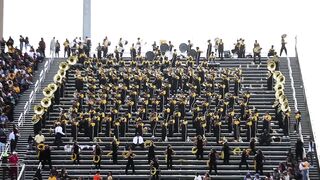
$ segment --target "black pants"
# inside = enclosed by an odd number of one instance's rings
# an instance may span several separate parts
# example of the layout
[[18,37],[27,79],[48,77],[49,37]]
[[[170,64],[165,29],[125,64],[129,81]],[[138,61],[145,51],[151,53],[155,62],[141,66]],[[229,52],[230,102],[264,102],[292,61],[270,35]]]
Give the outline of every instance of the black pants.
[[50,169],[52,169],[52,166],[51,159],[45,159],[41,161],[42,165],[42,169],[44,169],[46,164],[48,164]]
[[172,169],[173,161],[172,162],[172,157],[168,157],[167,162],[167,169]]
[[241,161],[239,165],[239,169],[241,169],[242,165],[245,164],[248,171],[249,167],[247,161]]
[[117,154],[113,154],[112,156],[113,164],[117,164]]
[[218,51],[219,59],[220,57],[222,61],[223,59],[223,50],[220,50]]
[[223,164],[229,164],[229,155],[225,156],[227,155],[225,153],[224,156]]
[[80,159],[80,155],[78,154],[76,154],[76,158],[73,162],[73,164],[80,164],[80,161],[79,163]]
[[254,53],[254,63],[257,64],[256,59],[257,56],[259,61],[258,63],[261,63],[261,57],[260,53]]
[[15,152],[16,146],[16,141],[15,140],[11,140],[10,142],[10,146],[11,154],[14,150]]
[[126,167],[125,174],[128,174],[128,170],[131,166],[133,174],[135,174],[135,171],[134,164],[133,160],[128,160]]
[[263,164],[261,163],[257,163],[256,166],[256,173],[261,172],[258,174],[263,175]]
[[196,154],[196,158],[198,159],[200,159],[198,158],[203,159],[203,149],[198,149]]
[[284,49],[285,52],[287,56],[287,50],[285,46],[282,46],[280,50],[280,56],[281,56]]
[[217,173],[217,163],[216,162],[213,162],[209,163],[209,174],[211,174],[212,170],[213,168],[214,170],[216,175]]

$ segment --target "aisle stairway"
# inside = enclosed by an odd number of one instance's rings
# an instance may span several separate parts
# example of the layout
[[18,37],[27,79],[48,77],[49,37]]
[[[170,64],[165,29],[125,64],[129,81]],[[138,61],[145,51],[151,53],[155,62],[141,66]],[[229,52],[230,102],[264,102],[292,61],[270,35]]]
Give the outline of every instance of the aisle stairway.
[[[309,139],[306,137],[313,137],[313,133],[307,104],[302,77],[301,71],[298,58],[294,58],[290,57],[291,67],[292,71],[292,75],[294,82],[294,86],[296,95],[297,105],[298,110],[302,113],[301,124],[302,128],[302,132],[304,143],[304,147],[307,152],[308,150],[308,143]],[[286,79],[285,88],[285,94],[287,95],[292,113],[291,118],[291,131],[290,136],[292,144],[292,149],[294,153],[294,145],[298,138],[301,138],[294,131],[294,127],[295,121],[294,114],[295,110],[293,96],[293,91],[291,85],[291,80],[289,74],[288,63],[287,58],[280,58],[280,66],[281,72],[285,75]],[[318,160],[316,154],[314,154],[314,166],[310,170],[310,179],[319,179],[319,171],[318,166],[319,168]]]
[[[166,179],[193,179],[196,172],[203,174],[209,169],[206,167],[207,155],[212,147],[220,151],[221,145],[215,144],[215,139],[211,133],[206,135],[208,142],[204,149],[204,160],[196,160],[195,155],[191,154],[191,148],[194,146],[192,142],[182,142],[180,133],[175,133],[173,137],[169,137],[167,142],[160,142],[160,128],[158,127],[155,139],[156,153],[159,161],[161,172],[161,178]],[[254,106],[260,111],[260,119],[267,110],[273,115],[274,111],[272,107],[274,96],[274,91],[268,91],[266,87],[266,78],[267,74],[266,63],[267,58],[263,58],[261,68],[251,64],[252,60],[248,59],[227,59],[224,61],[219,61],[221,67],[237,67],[241,66],[243,70],[243,91],[250,90],[251,96],[250,104]],[[134,135],[134,125],[130,123],[129,133],[126,133],[126,137],[121,137],[120,142],[118,160],[118,165],[113,165],[111,159],[105,155],[109,152],[111,138],[103,136],[104,132],[99,134],[102,142],[98,142],[103,149],[103,153],[101,169],[101,174],[105,176],[111,170],[115,179],[148,179],[150,171],[147,162],[147,149],[138,149],[133,151],[136,155],[135,162],[136,175],[125,175],[124,171],[127,160],[122,158],[121,154],[124,149],[127,142],[131,142]],[[89,146],[81,151],[81,158],[80,165],[74,166],[70,159],[71,153],[52,146],[52,165],[58,168],[66,168],[70,176],[75,177],[81,176],[85,179],[93,176],[96,171],[92,162],[92,145],[96,144],[90,141],[81,132],[78,137],[78,141],[80,145],[87,145]],[[72,97],[75,90],[74,83],[74,70],[70,70],[69,74],[64,97],[61,98],[60,105],[54,105],[53,110],[47,122],[46,128],[42,130],[48,144],[52,144],[54,137],[50,136],[49,129],[53,127],[53,123],[58,117],[61,108],[68,110],[72,103]],[[265,170],[265,174],[272,171],[278,164],[286,159],[286,154],[290,148],[290,142],[272,142],[270,146],[263,146],[257,145],[257,149],[261,149],[266,157]],[[223,165],[222,160],[218,160],[218,175],[212,175],[217,179],[239,179],[244,177],[247,172],[244,168],[240,170],[238,167],[240,159],[240,156],[232,154],[230,158],[230,165]],[[38,161],[35,150],[27,151],[25,162],[27,164],[26,179],[31,179],[38,165]],[[174,170],[169,170],[166,169],[163,153],[167,144],[171,144],[176,153],[174,157]],[[230,148],[240,147],[242,149],[247,149],[250,142],[233,142],[232,134],[227,132],[227,128],[225,124],[222,127],[222,137],[225,136],[229,141]],[[279,129],[277,122],[272,122],[272,127],[275,131],[271,136],[279,137],[283,136],[282,130]],[[71,139],[70,126],[67,126],[67,136],[63,137],[64,145],[72,145]],[[195,131],[192,127],[191,119],[191,115],[187,114],[189,134],[190,138],[195,135]],[[24,127],[26,135],[33,130],[30,121],[32,113],[26,118],[29,125]],[[250,172],[254,174],[252,156],[249,157]],[[144,139],[152,139],[150,132],[144,135]],[[49,173],[46,169],[42,173],[45,180]],[[245,139],[245,129],[241,129],[241,138]],[[57,66],[56,69],[52,68],[51,75],[53,76],[57,70]],[[51,82],[53,78],[49,78],[43,85]],[[259,130],[261,131],[263,123],[259,122]],[[150,124],[146,120],[144,124]],[[237,105],[235,109],[239,109]]]

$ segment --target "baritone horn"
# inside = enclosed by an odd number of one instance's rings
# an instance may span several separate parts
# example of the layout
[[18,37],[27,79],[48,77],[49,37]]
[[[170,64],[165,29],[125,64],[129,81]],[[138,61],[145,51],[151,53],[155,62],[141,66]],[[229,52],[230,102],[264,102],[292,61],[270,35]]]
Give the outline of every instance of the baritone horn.
[[39,115],[43,115],[44,113],[44,108],[40,105],[36,105],[35,104],[34,109],[35,114]]
[[98,163],[100,160],[100,156],[98,155],[94,155],[93,160],[94,163]]

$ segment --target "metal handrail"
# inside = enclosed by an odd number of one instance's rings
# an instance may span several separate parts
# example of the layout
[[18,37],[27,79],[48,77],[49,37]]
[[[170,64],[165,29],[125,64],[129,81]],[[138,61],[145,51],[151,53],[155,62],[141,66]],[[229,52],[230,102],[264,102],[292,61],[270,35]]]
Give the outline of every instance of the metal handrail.
[[23,164],[18,177],[17,180],[24,180],[25,164],[24,163]]

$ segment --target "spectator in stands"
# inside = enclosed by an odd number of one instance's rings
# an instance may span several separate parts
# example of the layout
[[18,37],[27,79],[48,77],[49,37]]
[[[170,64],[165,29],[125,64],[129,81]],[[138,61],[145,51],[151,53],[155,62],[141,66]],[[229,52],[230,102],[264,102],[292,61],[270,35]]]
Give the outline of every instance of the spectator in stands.
[[66,180],[71,178],[69,176],[66,169],[64,168],[62,168],[60,172],[59,178],[61,179],[59,180]]
[[3,129],[4,128],[0,128],[0,155],[3,151],[4,153],[6,142],[7,144],[7,137]]
[[251,176],[249,171],[244,178],[244,180],[251,180]]
[[101,176],[100,175],[100,171],[96,171],[96,173],[93,178],[93,180],[102,180]]
[[110,170],[108,173],[107,180],[113,180],[112,173]]
[[194,178],[194,180],[202,180],[202,178],[198,172],[197,172]]
[[309,137],[308,147],[307,156],[306,154],[307,158],[310,158],[309,163],[310,161],[311,166],[313,166],[313,155],[315,151],[315,143],[313,139],[311,138],[313,137]]
[[60,44],[58,40],[57,40],[55,44],[55,57],[59,58],[60,46]]
[[301,139],[299,138],[298,138],[296,143],[295,146],[296,160],[297,162],[300,158],[301,161],[303,158],[303,143]]
[[50,56],[52,56],[53,57],[55,52],[56,44],[55,38],[54,36],[50,43]]
[[25,39],[24,43],[25,41],[25,49],[27,52],[27,47],[30,47],[29,39],[26,35]]
[[302,180],[308,180],[309,178],[309,171],[310,165],[308,161],[307,162],[307,158],[302,159],[304,160],[299,164],[299,169],[301,172],[302,176]]
[[2,112],[0,118],[0,128],[4,128],[4,130],[7,126],[8,118],[4,112]]
[[271,173],[267,173],[266,178],[265,176],[265,180],[273,180],[273,175],[272,177]]
[[9,135],[10,148],[12,154],[14,150],[15,152],[16,144],[16,137],[14,131],[13,129]]
[[50,174],[48,180],[57,180],[56,176],[51,173]]
[[43,134],[42,135],[42,131],[39,131],[39,132],[35,137],[34,139],[36,143],[36,146],[41,143],[44,143],[45,142],[45,138]]
[[257,172],[257,174],[255,174],[254,180],[260,180],[260,176]]
[[19,160],[17,153],[14,150],[8,158],[8,161],[11,167],[10,168],[9,174],[10,174],[11,179],[17,179],[17,167]]

